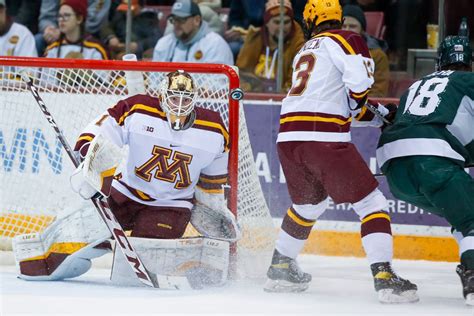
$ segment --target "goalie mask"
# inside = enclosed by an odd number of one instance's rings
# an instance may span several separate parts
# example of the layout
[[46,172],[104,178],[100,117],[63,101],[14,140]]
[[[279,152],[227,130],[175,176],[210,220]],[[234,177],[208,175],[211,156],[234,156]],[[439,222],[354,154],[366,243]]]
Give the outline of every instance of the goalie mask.
[[161,91],[162,101],[162,107],[165,112],[171,128],[177,131],[186,129],[192,126],[194,122],[195,116],[194,108],[196,95],[194,81],[190,74],[182,70],[178,70],[167,74],[165,79],[162,83]]

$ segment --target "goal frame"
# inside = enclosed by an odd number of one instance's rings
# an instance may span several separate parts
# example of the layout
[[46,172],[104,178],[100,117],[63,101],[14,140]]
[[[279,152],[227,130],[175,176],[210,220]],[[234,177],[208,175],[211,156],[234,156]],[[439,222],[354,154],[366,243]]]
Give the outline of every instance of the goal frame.
[[183,63],[179,63],[165,62],[135,61],[101,60],[71,59],[44,58],[26,57],[12,57],[0,56],[0,65],[4,66],[25,67],[32,67],[82,69],[105,70],[114,71],[118,70],[125,71],[136,71],[151,72],[155,71],[166,72],[171,72],[180,69],[190,73],[213,74],[221,74],[226,76],[229,81],[229,94],[228,98],[229,108],[229,130],[231,145],[231,149],[229,153],[228,174],[230,188],[228,197],[230,210],[238,217],[237,211],[238,179],[239,125],[239,100],[232,98],[232,92],[240,86],[240,80],[237,72],[233,67],[223,64]]

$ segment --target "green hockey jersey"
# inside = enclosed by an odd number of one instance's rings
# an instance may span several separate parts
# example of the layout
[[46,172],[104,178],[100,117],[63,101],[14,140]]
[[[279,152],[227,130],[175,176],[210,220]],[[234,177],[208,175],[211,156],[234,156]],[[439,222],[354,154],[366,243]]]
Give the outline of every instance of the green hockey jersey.
[[400,105],[393,124],[384,129],[379,141],[376,154],[378,163],[383,171],[390,160],[398,157],[420,155],[442,156],[453,160],[463,166],[474,165],[474,73],[457,71],[440,71],[426,76],[414,83],[400,99]]

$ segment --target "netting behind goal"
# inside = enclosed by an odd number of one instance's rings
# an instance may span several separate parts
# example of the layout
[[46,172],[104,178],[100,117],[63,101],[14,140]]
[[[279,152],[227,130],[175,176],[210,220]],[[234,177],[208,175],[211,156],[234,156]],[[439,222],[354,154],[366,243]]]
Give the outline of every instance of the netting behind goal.
[[[231,147],[229,166],[230,192],[229,196],[231,208],[235,212],[243,231],[243,239],[237,243],[237,273],[242,276],[262,276],[270,259],[275,233],[270,215],[264,199],[256,173],[243,110],[238,101],[229,97],[231,91],[239,86],[238,76],[232,68],[223,65],[158,63],[19,58],[0,57],[0,249],[9,248],[12,237],[19,234],[41,231],[59,217],[80,208],[83,202],[70,188],[69,179],[73,166],[32,96],[20,78],[20,71],[26,71],[32,76],[41,96],[66,138],[72,146],[85,126],[109,107],[135,91],[135,86],[130,86],[132,77],[142,79],[142,85],[150,95],[157,96],[161,81],[167,72],[182,69],[191,73],[198,88],[198,106],[208,108],[219,112],[230,133]],[[132,75],[128,85],[126,81],[127,75]]]

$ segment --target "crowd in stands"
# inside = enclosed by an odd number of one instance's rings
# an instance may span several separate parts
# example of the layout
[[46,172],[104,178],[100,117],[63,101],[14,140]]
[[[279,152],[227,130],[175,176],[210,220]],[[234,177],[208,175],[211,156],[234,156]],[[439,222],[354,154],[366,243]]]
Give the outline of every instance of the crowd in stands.
[[[282,89],[285,93],[291,85],[292,60],[305,41],[300,23],[306,0],[284,0],[284,52],[278,52],[279,18],[280,0],[129,0],[133,19],[129,52],[137,54],[138,59],[171,62],[188,62],[221,63],[238,66],[241,72],[242,87],[247,91],[262,92],[276,92],[276,84],[278,55],[283,54],[283,72]],[[52,58],[120,59],[125,54],[126,28],[128,0],[0,0],[0,56],[42,56]],[[375,64],[375,83],[371,93],[374,97],[399,96],[390,89],[392,81],[406,68],[407,48],[426,48],[426,24],[437,23],[438,13],[437,0],[340,0],[343,6],[344,28],[361,34],[366,41]],[[445,6],[446,18],[446,36],[456,31],[455,25],[464,15],[472,26],[474,19],[474,10],[469,10],[470,0],[447,1]],[[371,16],[377,16],[377,21],[372,20]],[[374,28],[374,23],[381,23]]]

